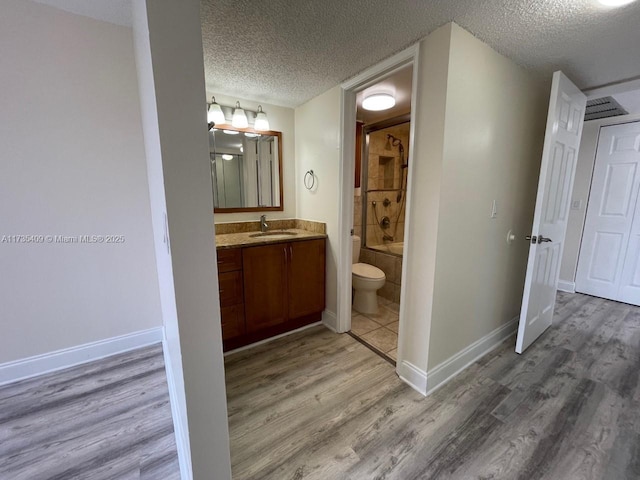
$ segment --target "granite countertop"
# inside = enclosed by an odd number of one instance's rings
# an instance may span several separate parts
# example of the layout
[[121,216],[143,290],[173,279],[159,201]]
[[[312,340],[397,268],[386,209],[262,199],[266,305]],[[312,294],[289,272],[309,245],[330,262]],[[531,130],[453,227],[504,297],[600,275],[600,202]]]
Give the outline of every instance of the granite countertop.
[[269,233],[288,232],[295,233],[295,235],[289,235],[285,237],[277,236],[275,238],[268,235],[256,237],[250,236],[260,233],[255,231],[238,233],[218,234],[215,236],[216,246],[217,249],[224,249],[269,244],[282,243],[315,239],[327,238],[327,235],[323,233],[317,233],[306,230],[294,228],[290,228],[285,230],[268,230]]

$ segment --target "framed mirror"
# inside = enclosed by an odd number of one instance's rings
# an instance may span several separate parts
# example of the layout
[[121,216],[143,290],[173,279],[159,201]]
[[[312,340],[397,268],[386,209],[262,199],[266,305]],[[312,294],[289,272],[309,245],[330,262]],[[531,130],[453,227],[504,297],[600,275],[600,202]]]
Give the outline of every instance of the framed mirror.
[[209,133],[210,158],[214,206],[214,212],[219,213],[277,211],[283,211],[282,164],[282,133],[277,131],[258,131],[248,128],[234,128],[226,125],[219,128],[213,128]]

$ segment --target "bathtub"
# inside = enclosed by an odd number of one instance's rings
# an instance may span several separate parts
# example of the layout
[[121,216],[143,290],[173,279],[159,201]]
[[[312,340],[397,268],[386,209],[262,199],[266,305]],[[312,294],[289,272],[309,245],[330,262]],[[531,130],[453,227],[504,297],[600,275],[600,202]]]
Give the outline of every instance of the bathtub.
[[403,256],[403,242],[395,242],[381,245],[369,246],[367,248],[383,252],[392,254],[394,255]]

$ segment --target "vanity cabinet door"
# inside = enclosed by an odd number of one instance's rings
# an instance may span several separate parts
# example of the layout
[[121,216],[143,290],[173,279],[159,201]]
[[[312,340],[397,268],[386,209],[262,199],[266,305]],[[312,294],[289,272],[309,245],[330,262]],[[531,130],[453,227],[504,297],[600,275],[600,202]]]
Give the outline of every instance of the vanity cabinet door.
[[276,244],[263,246],[243,248],[243,266],[246,333],[251,333],[286,322],[288,318],[287,289],[287,266],[288,244]]
[[301,317],[324,311],[325,305],[325,239],[312,240],[289,243],[289,318],[295,318]]

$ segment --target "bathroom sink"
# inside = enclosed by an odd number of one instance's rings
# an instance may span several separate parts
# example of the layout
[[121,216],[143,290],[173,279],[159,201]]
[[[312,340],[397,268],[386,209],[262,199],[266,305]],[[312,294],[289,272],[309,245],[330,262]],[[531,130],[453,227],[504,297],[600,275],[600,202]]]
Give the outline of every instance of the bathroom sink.
[[270,232],[262,232],[249,235],[249,237],[256,238],[263,237],[273,239],[280,239],[287,238],[298,235],[296,232],[278,231],[274,231]]

